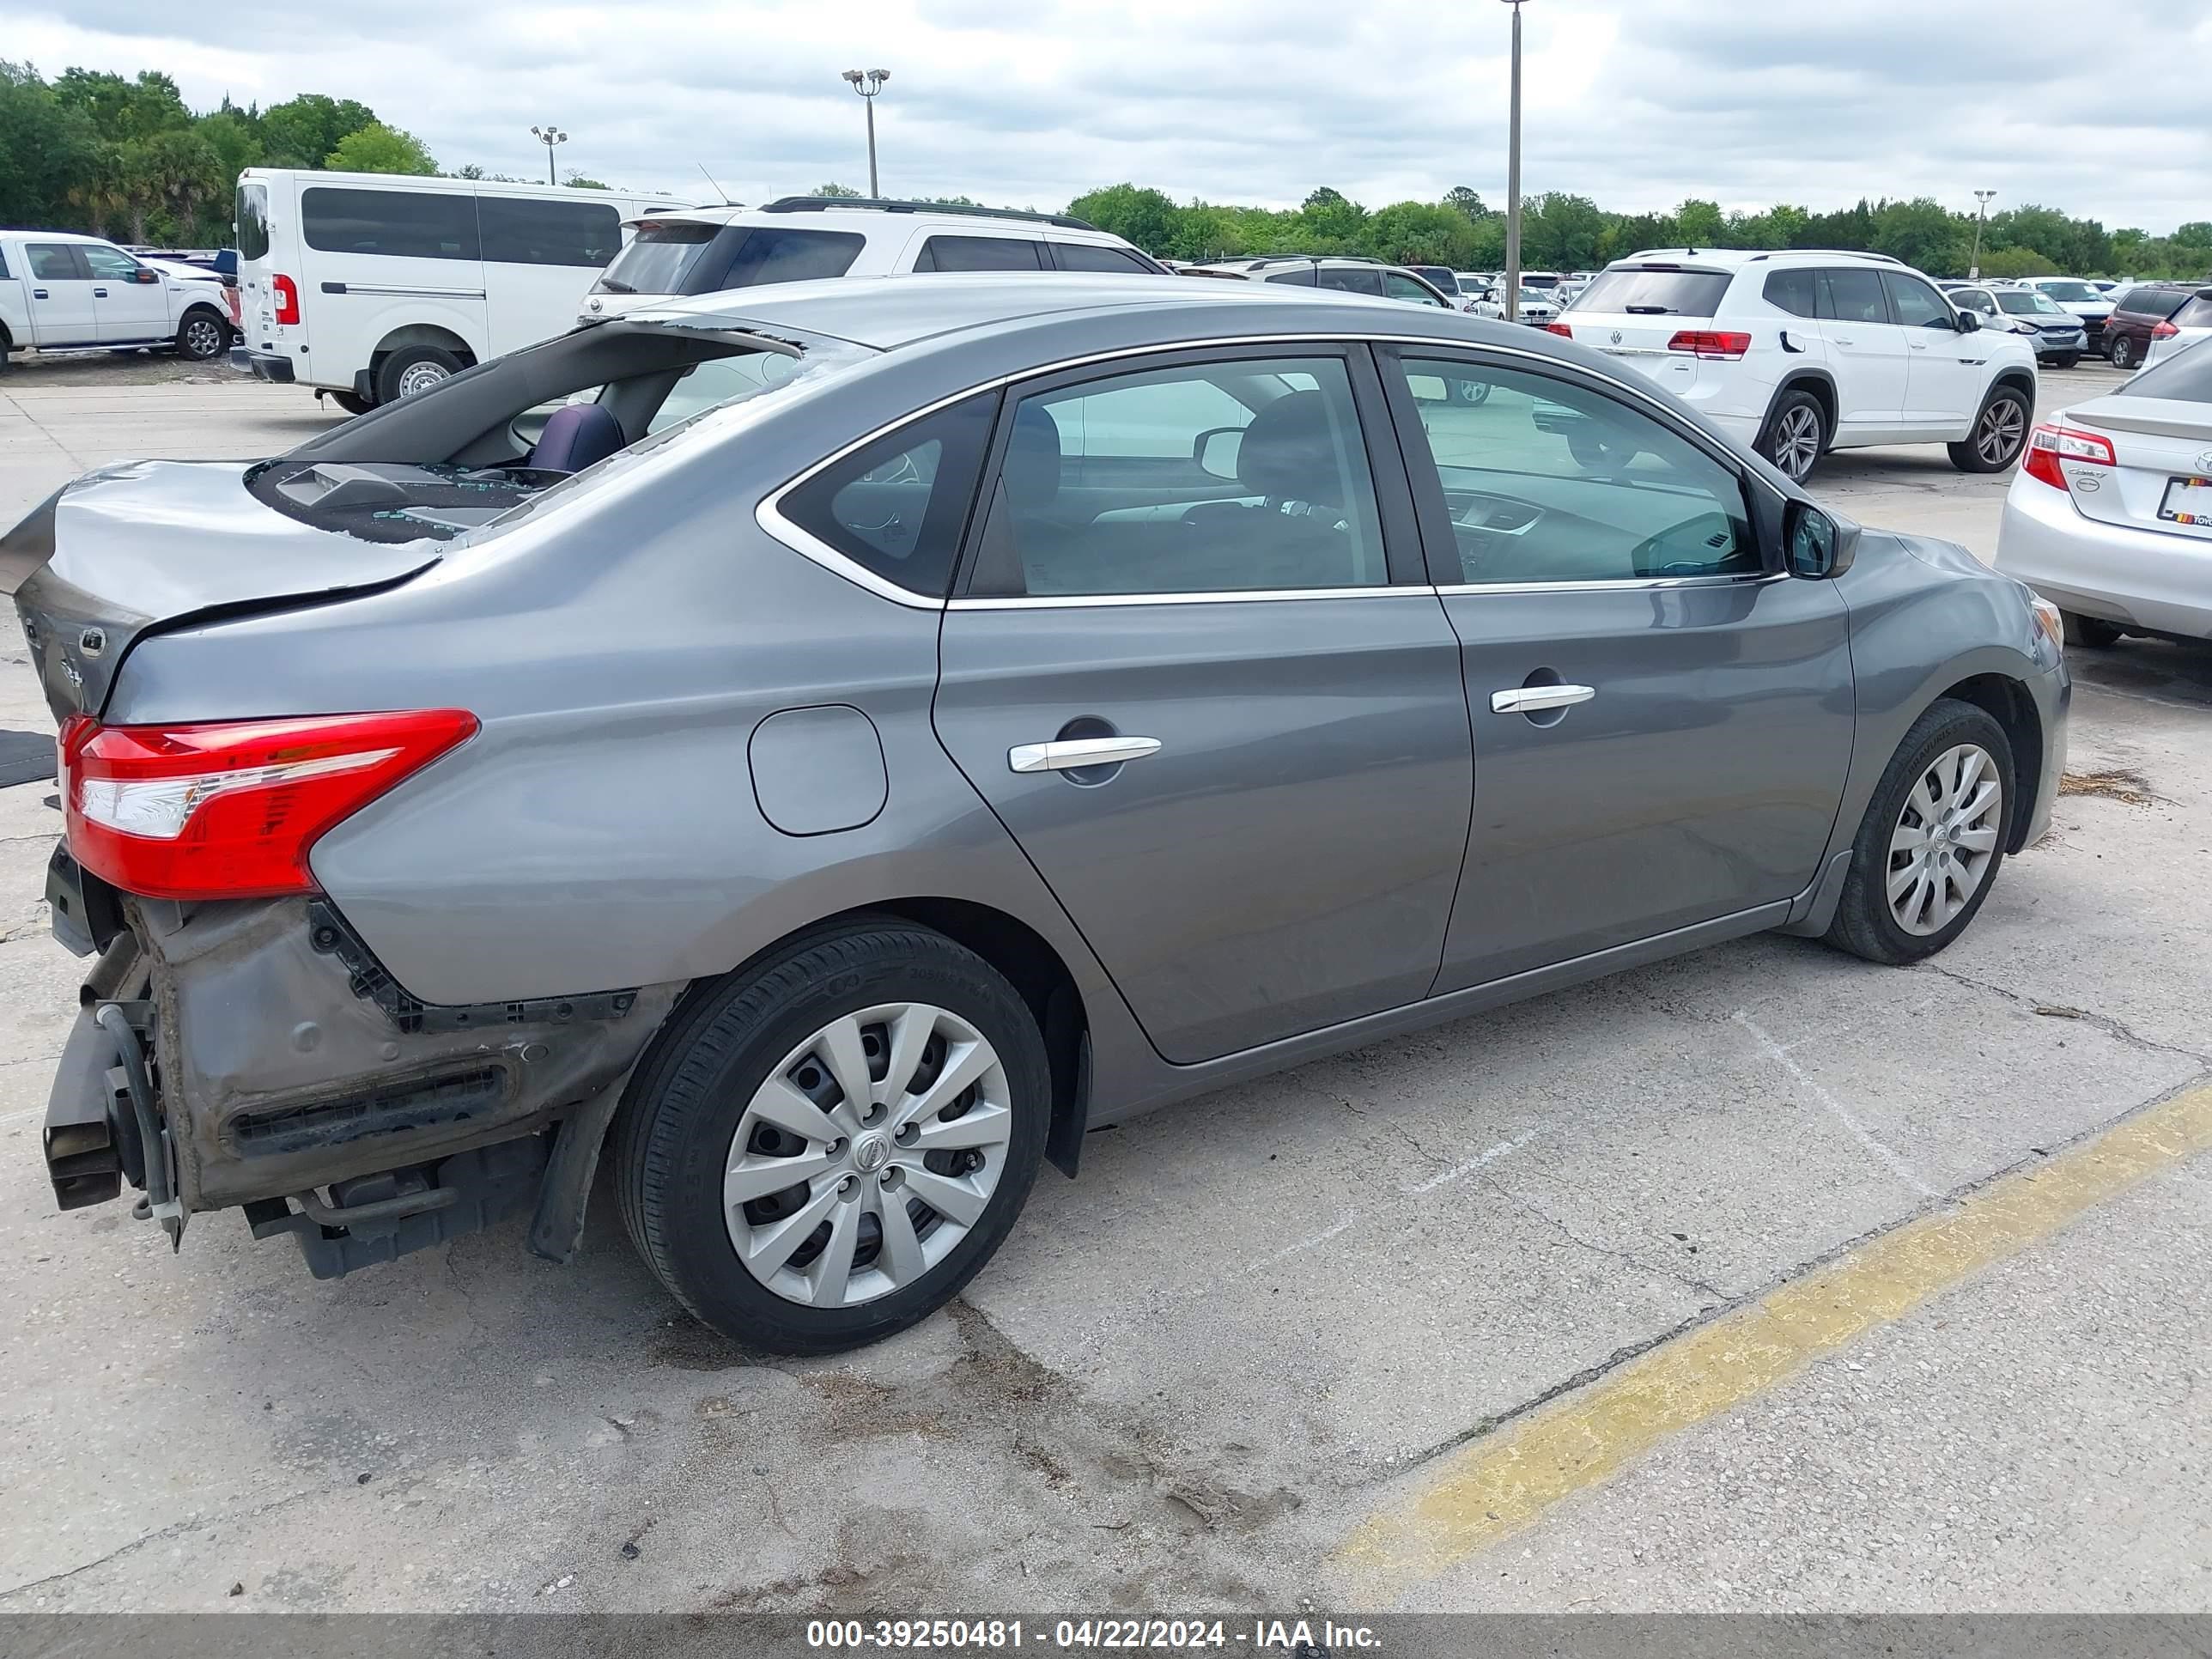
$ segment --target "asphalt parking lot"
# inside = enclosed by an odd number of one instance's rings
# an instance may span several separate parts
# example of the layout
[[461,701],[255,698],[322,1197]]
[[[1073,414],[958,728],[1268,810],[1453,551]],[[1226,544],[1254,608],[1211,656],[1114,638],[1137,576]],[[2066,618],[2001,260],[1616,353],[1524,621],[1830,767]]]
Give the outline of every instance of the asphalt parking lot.
[[[1975,928],[1933,963],[1888,970],[1780,937],[1750,939],[1316,1064],[1090,1138],[1080,1182],[1045,1175],[1009,1245],[952,1308],[894,1341],[830,1362],[765,1362],[692,1325],[631,1254],[602,1185],[579,1260],[562,1270],[524,1255],[519,1223],[329,1284],[230,1213],[196,1219],[179,1256],[121,1203],[57,1213],[40,1155],[40,1117],[81,966],[47,937],[40,875],[57,830],[50,782],[0,791],[0,1610],[1139,1610],[1322,1607],[1552,1610],[2212,1611],[2212,652],[2138,642],[2079,653],[2069,783],[2051,837],[2008,866]],[[331,420],[304,392],[119,363],[0,380],[0,521],[83,469],[120,456],[254,456],[295,443]],[[1990,556],[2006,480],[1963,477],[1933,448],[1831,457],[1815,489],[1863,522],[1945,535]],[[46,726],[11,611],[0,624],[0,727]],[[2087,366],[2044,378],[2046,410],[2119,378]]]

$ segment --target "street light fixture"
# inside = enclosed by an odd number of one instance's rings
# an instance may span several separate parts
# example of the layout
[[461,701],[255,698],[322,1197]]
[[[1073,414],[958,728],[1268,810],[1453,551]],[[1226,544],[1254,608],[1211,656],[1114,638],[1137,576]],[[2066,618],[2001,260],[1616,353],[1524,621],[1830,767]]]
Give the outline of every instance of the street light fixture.
[[534,137],[546,147],[548,154],[548,171],[549,185],[556,183],[553,153],[555,145],[568,141],[568,134],[550,125],[544,127],[533,125],[531,130]]
[[1978,199],[1978,213],[1972,253],[1970,258],[1969,280],[1978,280],[1978,252],[1987,204],[1997,192],[1994,190],[1977,190],[1972,192]]
[[1521,169],[1522,155],[1522,0],[1502,0],[1512,8],[1506,260],[1504,280],[1504,318],[1508,322],[1517,321],[1522,252]]
[[873,100],[889,78],[890,71],[881,69],[850,70],[842,72],[842,76],[866,101],[867,112],[868,161],[871,199],[880,198],[880,190],[878,177],[876,138],[873,118]]

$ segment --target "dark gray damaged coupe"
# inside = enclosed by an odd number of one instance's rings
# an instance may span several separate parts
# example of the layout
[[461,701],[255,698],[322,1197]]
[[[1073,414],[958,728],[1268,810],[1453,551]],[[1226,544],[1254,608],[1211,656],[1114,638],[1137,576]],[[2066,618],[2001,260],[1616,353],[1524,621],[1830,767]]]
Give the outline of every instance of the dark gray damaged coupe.
[[1073,1175],[1085,1130],[1333,1050],[1763,928],[1821,936],[1877,963],[1924,957],[1968,927],[2005,858],[2041,832],[2061,770],[2069,692],[2055,612],[1952,545],[1858,530],[1607,357],[1526,329],[1310,289],[1034,275],[831,282],[709,297],[579,331],[481,366],[261,464],[121,464],[70,484],[0,541],[0,586],[14,592],[61,735],[66,838],[48,876],[56,933],[93,963],[46,1123],[46,1155],[64,1207],[137,1188],[173,1238],[195,1212],[242,1207],[256,1237],[293,1236],[316,1275],[343,1274],[523,1211],[532,1250],[567,1260],[603,1152],[629,1234],[672,1294],[708,1324],[765,1348],[831,1351],[894,1332],[946,1301],[1000,1245],[1045,1158]]

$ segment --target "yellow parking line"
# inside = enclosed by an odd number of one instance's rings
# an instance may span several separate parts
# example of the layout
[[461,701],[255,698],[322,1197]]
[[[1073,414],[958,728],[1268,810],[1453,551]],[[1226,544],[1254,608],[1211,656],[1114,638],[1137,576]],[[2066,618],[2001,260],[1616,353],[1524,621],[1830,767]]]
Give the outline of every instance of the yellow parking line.
[[1359,1528],[1338,1548],[1334,1559],[1367,1597],[1378,1602],[1525,1528],[1567,1497],[1608,1478],[1661,1442],[1770,1388],[1875,1327],[1894,1321],[1973,1273],[2050,1236],[2093,1206],[2181,1159],[2212,1148],[2212,1088],[2197,1088],[2145,1111],[2057,1157],[2002,1179],[1956,1205],[1905,1225],[1730,1314],[1629,1362],[1592,1387],[1465,1447]]

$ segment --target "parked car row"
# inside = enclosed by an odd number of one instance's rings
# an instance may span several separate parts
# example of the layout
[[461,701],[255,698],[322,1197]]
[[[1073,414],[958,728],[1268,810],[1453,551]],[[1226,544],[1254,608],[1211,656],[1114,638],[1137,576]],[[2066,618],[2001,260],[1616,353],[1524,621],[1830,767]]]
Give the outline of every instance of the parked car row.
[[234,312],[229,292],[216,273],[166,261],[142,259],[100,238],[61,232],[0,230],[0,369],[15,352],[67,352],[167,347],[188,358],[204,362],[220,356],[233,340]]

